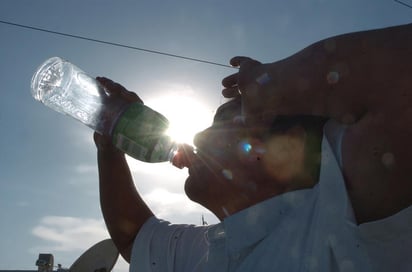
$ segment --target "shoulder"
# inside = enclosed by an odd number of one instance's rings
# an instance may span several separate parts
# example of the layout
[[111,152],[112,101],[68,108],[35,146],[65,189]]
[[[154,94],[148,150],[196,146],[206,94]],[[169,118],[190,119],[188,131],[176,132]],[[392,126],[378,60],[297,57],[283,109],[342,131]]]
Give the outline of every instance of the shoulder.
[[[342,141],[342,151],[343,173],[348,191],[358,223],[380,219],[394,214],[412,204],[412,173],[410,166],[412,159],[412,102],[395,99],[395,101],[389,101],[378,110],[374,112],[368,112],[356,123],[348,127]],[[403,107],[402,103],[411,104]]]

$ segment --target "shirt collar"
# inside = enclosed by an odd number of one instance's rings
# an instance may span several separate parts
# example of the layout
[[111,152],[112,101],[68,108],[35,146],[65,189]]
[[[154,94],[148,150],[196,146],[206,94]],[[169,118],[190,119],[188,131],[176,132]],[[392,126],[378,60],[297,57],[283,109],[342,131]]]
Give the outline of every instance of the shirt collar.
[[221,223],[210,228],[208,232],[208,239],[211,244],[221,239],[226,239],[226,247],[229,253],[234,253],[242,250],[255,244],[266,237],[267,235],[275,230],[277,225],[288,217],[296,210],[307,203],[308,199],[312,197],[312,189],[303,189],[283,194],[264,201],[228,217]]

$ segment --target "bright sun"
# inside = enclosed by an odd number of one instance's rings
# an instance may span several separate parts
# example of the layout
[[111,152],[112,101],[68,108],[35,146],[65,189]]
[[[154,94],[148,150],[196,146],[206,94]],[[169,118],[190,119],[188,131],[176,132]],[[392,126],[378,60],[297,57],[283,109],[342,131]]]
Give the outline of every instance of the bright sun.
[[199,99],[183,93],[181,94],[176,94],[176,92],[172,92],[169,94],[161,95],[145,101],[145,104],[162,114],[169,120],[170,124],[169,129],[167,133],[176,141],[182,143],[193,144],[193,138],[196,133],[205,129],[211,124],[214,112],[203,103]]

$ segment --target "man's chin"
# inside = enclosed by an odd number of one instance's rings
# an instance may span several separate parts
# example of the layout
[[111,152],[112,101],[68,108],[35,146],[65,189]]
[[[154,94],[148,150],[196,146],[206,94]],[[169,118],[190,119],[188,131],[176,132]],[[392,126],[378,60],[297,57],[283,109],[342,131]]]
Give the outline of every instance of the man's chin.
[[207,194],[208,192],[207,188],[207,184],[204,180],[200,180],[196,175],[189,175],[186,180],[185,183],[184,188],[185,192],[189,199],[200,204],[202,204],[202,199],[207,198]]

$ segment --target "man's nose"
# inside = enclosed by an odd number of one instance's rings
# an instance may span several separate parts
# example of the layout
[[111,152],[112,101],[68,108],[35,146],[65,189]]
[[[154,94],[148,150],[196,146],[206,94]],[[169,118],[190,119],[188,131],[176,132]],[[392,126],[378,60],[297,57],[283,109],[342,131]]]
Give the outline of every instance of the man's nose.
[[231,136],[227,129],[223,128],[208,128],[196,134],[193,142],[196,147],[198,152],[211,154],[220,155],[226,152],[231,148],[233,140],[232,141]]
[[212,128],[208,128],[196,134],[194,138],[194,143],[198,150],[201,149],[219,148],[224,147],[221,145],[224,145],[224,140],[225,136],[220,129]]
[[202,131],[197,133],[194,137],[193,141],[194,145],[198,148],[202,148],[200,147],[203,146],[207,138],[207,129],[206,129]]

